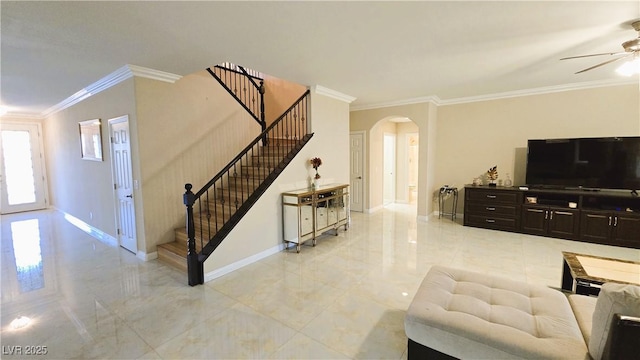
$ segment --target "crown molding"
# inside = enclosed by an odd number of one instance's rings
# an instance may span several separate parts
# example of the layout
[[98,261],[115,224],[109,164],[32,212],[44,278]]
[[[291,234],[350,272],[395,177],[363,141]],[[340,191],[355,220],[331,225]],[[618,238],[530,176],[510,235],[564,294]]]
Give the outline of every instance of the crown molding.
[[526,96],[539,95],[561,92],[587,89],[603,87],[639,84],[638,79],[629,78],[620,80],[610,80],[594,81],[559,85],[514,91],[485,95],[442,100],[441,100],[439,105],[443,106],[484,101],[487,101]]
[[182,76],[171,73],[161,71],[143,67],[129,64],[128,67],[132,74],[136,76],[156,80],[170,83],[174,83],[183,77]]
[[94,95],[110,88],[122,82],[135,76],[166,82],[173,83],[181,78],[182,76],[161,71],[151,69],[134,65],[127,64],[108,75],[80,90],[66,99],[46,110],[39,116],[43,117],[47,117],[78,103]]
[[526,96],[547,94],[567,91],[589,89],[594,88],[625,85],[640,84],[638,78],[631,78],[584,82],[544,87],[521,90],[492,94],[443,100],[435,95],[388,102],[373,103],[360,105],[355,105],[350,107],[350,111],[356,111],[407,105],[430,102],[438,106],[442,106],[503,99]]
[[433,95],[431,96],[427,96],[386,102],[372,103],[368,104],[356,105],[350,107],[350,111],[356,111],[373,109],[389,107],[410,105],[414,104],[427,103],[432,103],[436,105],[440,105],[441,101],[437,96]]
[[348,103],[349,103],[353,102],[356,98],[339,92],[322,86],[320,85],[315,85],[311,88],[315,93]]

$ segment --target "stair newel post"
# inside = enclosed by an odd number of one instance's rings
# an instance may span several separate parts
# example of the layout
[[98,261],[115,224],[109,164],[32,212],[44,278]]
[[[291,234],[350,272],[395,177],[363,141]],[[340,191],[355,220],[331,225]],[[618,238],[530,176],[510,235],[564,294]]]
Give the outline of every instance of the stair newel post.
[[187,242],[187,259],[188,281],[189,285],[192,286],[198,285],[203,283],[204,273],[203,264],[199,261],[195,243],[195,228],[193,210],[193,205],[195,202],[195,194],[191,191],[192,187],[192,184],[185,184],[185,188],[186,192],[183,196],[183,202],[187,208],[186,215],[186,225],[188,241]]

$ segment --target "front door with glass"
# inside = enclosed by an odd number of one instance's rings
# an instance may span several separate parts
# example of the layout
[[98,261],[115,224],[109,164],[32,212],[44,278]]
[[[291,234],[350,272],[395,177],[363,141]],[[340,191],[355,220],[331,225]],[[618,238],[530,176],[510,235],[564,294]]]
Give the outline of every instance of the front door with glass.
[[42,209],[46,208],[45,183],[41,137],[41,126],[36,123],[3,123],[1,127],[0,146],[0,176],[1,192],[0,213],[4,214]]

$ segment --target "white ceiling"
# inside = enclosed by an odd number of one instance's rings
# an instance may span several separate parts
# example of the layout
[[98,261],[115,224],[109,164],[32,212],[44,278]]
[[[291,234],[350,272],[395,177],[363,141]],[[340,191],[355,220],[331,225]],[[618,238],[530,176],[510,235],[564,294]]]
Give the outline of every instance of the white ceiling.
[[564,61],[559,61],[563,56],[622,51],[621,43],[638,36],[629,24],[640,17],[640,1],[518,1],[322,2],[33,2],[2,0],[1,5],[1,103],[14,112],[43,114],[48,109],[126,64],[131,64],[184,76],[225,61],[231,61],[274,76],[306,85],[319,85],[357,98],[351,106],[362,107],[431,96],[446,100],[553,87],[637,81],[616,75],[616,62],[577,76],[574,72],[606,60],[607,56]]

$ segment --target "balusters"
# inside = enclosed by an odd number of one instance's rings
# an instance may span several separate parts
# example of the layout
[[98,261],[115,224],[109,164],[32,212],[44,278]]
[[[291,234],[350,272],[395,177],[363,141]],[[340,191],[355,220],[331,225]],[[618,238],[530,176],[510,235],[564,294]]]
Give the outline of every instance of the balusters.
[[[187,235],[189,284],[193,286],[203,282],[203,262],[231,229],[226,225],[231,221],[231,227],[237,223],[244,212],[239,212],[245,203],[270,175],[273,168],[281,168],[281,163],[293,150],[299,146],[299,142],[307,137],[307,130],[309,93],[308,91],[279,118],[257,137],[233,160],[201,189],[194,195],[191,184],[185,184],[184,202],[187,208]],[[207,249],[200,254],[196,251],[196,234],[198,234],[200,248]],[[195,219],[194,206],[199,218]],[[266,148],[268,139],[272,141]],[[196,221],[200,228],[196,231]],[[216,68],[216,73],[220,70]]]

